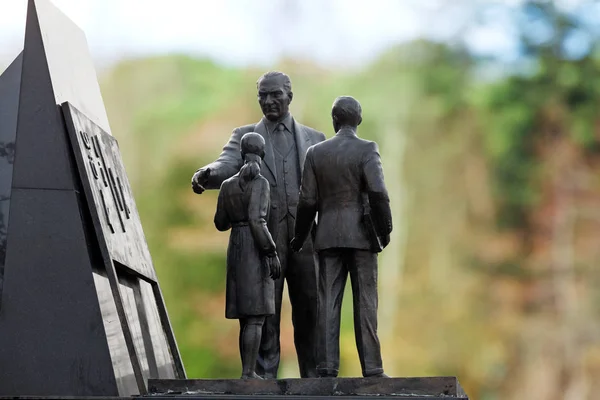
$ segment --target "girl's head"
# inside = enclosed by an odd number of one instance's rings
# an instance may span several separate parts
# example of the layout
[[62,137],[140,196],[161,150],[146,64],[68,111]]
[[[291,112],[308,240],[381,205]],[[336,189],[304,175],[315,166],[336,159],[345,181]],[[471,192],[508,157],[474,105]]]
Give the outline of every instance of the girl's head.
[[245,160],[250,155],[258,156],[260,160],[264,157],[265,151],[265,142],[263,137],[258,133],[254,132],[250,132],[243,135],[241,142],[241,148],[242,158]]
[[240,146],[241,148],[241,152],[244,163],[240,171],[240,176],[243,182],[248,182],[255,178],[260,172],[260,163],[265,153],[265,142],[263,137],[259,133],[251,132],[243,135]]

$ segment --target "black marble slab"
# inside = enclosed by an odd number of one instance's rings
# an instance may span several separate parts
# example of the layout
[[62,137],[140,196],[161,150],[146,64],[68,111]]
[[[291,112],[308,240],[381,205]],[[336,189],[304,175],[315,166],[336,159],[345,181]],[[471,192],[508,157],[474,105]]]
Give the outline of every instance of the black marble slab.
[[47,0],[29,0],[23,52],[0,77],[0,396],[39,396],[126,396],[146,394],[146,378],[186,378],[183,367],[116,141],[111,135],[94,70],[83,32]]
[[467,398],[456,377],[416,377],[412,378],[328,378],[261,380],[220,379],[174,380],[161,380],[149,379],[148,384],[148,390],[151,395],[164,395],[198,396],[194,398],[232,398],[267,397],[276,396],[280,398],[288,396],[300,396],[308,398],[319,398],[347,396],[354,398],[358,396],[379,397],[384,396],[396,398],[400,397],[421,398]]
[[117,395],[116,386],[92,273],[92,264],[80,215],[77,195],[74,191],[31,189],[12,188],[11,205],[2,307],[0,311],[0,395]]
[[[138,394],[129,390],[132,381],[145,382],[148,378],[161,379],[185,378],[185,373],[166,310],[131,188],[125,170],[116,139],[68,102],[61,105],[82,184],[84,196],[87,203],[105,263],[105,280],[96,279],[99,295],[100,287],[112,289],[115,307],[108,300],[102,310],[106,330],[113,330],[111,321],[126,321],[121,332],[115,332],[114,341],[109,336],[109,346],[115,367],[124,373],[118,383],[122,389],[119,394]],[[119,317],[119,310],[123,310],[123,315]],[[127,359],[127,351],[131,359]]]
[[0,76],[0,309],[2,304],[2,291],[4,279],[4,271],[6,252],[11,193],[12,189],[12,180],[15,151],[15,142],[17,130],[17,122],[21,79],[22,63],[22,52]]

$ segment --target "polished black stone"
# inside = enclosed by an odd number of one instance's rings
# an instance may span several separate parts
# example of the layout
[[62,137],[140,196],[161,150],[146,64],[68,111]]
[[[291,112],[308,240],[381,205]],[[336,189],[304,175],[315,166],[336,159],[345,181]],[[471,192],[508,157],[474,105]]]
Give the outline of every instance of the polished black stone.
[[0,77],[0,309],[2,305],[2,291],[4,279],[4,270],[7,240],[7,231],[9,219],[10,202],[12,186],[12,180],[15,151],[15,141],[17,129],[17,121],[21,78],[22,62],[22,54],[20,54],[9,66]]
[[22,70],[18,117],[18,133],[16,139],[16,147],[19,153],[14,162],[13,187],[74,190],[75,184],[72,165],[69,155],[63,120],[55,98],[52,80],[49,70],[46,44],[48,38],[57,34],[63,38],[63,47],[70,48],[69,37],[62,37],[61,32],[64,25],[73,24],[49,3],[49,8],[57,11],[52,13],[54,20],[45,20],[46,24],[42,24],[38,17],[37,4],[47,2],[47,0],[30,0],[28,7]]
[[[0,249],[5,242],[5,260],[0,256],[1,307],[0,312],[0,396],[126,396],[147,393],[146,378],[185,378],[185,374],[116,141],[111,135],[95,74],[83,33],[47,0],[29,0],[24,52],[0,78],[0,196],[10,198],[10,225],[3,215],[0,219]],[[90,133],[89,140],[79,134],[80,129]],[[8,149],[3,156],[3,142]]]
[[[48,0],[29,0],[30,10],[34,5],[41,32],[47,69],[52,82],[52,91],[54,99],[54,104],[61,104],[68,101],[90,118],[93,122],[109,133],[111,133],[106,111],[103,101],[93,61],[87,43],[85,33],[72,21]],[[26,38],[26,46],[30,45]]]
[[[1,122],[3,131],[7,129],[15,142],[14,164],[2,165],[3,183],[7,185],[10,176],[10,223],[7,228],[7,242],[0,319],[0,395],[118,395],[96,292],[91,272],[96,255],[89,251],[89,238],[80,208],[80,202],[63,120],[55,101],[42,34],[51,34],[52,29],[40,25],[34,1],[30,0],[21,69],[13,74],[13,81],[20,80],[17,104],[6,109],[11,115]],[[10,133],[14,126],[14,117],[17,121],[16,132]],[[11,68],[18,69],[18,64],[13,64]],[[8,93],[3,89],[1,97]]]
[[92,273],[92,263],[80,214],[77,195],[74,191],[13,188],[3,296],[3,306],[0,312],[0,395],[118,395]]
[[100,271],[96,270],[93,274],[96,290],[98,294],[99,302],[104,326],[119,394],[120,393],[137,393],[137,382],[125,339],[123,328],[120,322],[114,298],[111,291],[111,287],[105,271]]
[[148,326],[144,329],[148,334],[154,344],[153,349],[153,353],[157,371],[153,376],[166,379],[173,379],[179,376],[176,363],[172,355],[168,344],[167,333],[161,324],[161,319],[157,308],[153,306],[155,295],[152,285],[146,281],[140,280],[139,282],[141,301],[144,307]]
[[456,377],[429,377],[427,378],[322,378],[249,380],[229,379],[167,380],[149,380],[148,385],[150,394],[163,395],[175,395],[180,394],[202,396],[243,396],[301,396],[337,397],[342,396],[390,396],[394,397],[403,396],[414,398],[423,397],[467,398]]
[[[134,372],[138,367],[134,364],[138,362],[142,380],[150,378],[172,378],[182,376],[183,369],[156,280],[156,276],[133,196],[120,155],[117,141],[70,104],[65,102],[62,107],[79,171],[83,189],[107,269],[109,284],[112,276],[116,277],[114,284],[119,294],[114,299],[118,309],[122,308],[128,324],[123,333],[126,343],[130,334],[133,345],[130,354],[134,352],[137,360],[132,360]],[[111,353],[123,352],[121,348],[111,348]]]

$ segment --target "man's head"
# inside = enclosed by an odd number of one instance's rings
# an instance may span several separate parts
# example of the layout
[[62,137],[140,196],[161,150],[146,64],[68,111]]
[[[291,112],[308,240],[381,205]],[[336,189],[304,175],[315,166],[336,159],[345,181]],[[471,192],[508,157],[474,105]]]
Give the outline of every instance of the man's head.
[[292,101],[293,95],[291,88],[291,80],[287,75],[281,72],[272,71],[266,73],[259,78],[257,82],[258,96],[258,100],[264,116],[269,120],[274,122],[279,120],[289,113],[289,105]]
[[357,100],[350,96],[340,96],[334,101],[332,109],[332,117],[334,129],[337,132],[340,128],[345,127],[356,128],[362,121],[362,109],[360,104]]

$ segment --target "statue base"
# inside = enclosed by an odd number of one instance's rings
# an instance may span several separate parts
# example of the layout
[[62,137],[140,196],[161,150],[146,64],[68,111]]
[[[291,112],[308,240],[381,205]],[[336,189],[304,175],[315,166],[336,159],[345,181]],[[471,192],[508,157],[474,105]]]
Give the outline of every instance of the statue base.
[[148,384],[149,395],[154,399],[164,398],[211,399],[242,399],[262,397],[263,398],[276,399],[292,396],[296,398],[321,399],[332,397],[339,399],[372,399],[374,395],[379,399],[388,399],[409,398],[413,400],[456,399],[469,400],[456,377],[434,377],[420,378],[322,378],[288,379],[249,380],[233,379],[192,379],[184,380],[168,379],[149,379]]

